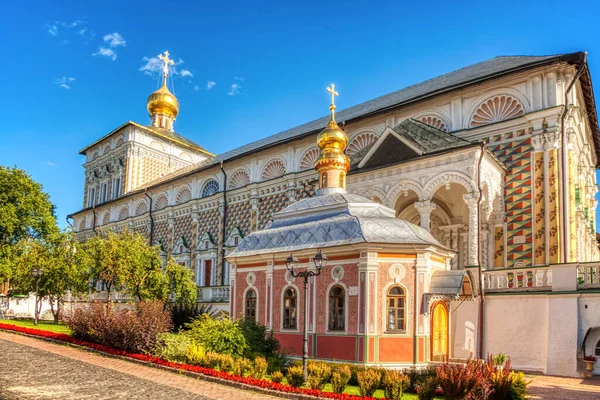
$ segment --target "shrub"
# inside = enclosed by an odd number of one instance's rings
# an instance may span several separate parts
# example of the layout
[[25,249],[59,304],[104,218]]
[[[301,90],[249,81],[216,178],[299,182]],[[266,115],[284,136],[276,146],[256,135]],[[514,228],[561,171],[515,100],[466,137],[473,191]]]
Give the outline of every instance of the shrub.
[[419,400],[431,400],[434,398],[436,389],[438,385],[436,376],[427,375],[423,377],[423,378],[419,380],[419,386],[417,391]]
[[175,332],[184,331],[186,324],[191,322],[200,315],[207,314],[214,318],[218,317],[219,313],[209,304],[202,304],[199,306],[187,304],[177,304],[171,308],[171,312],[173,324],[173,331]]
[[372,397],[374,393],[378,388],[381,380],[381,374],[378,370],[369,368],[363,371],[357,373],[358,384],[360,393],[363,396]]
[[233,367],[234,361],[233,357],[227,354],[219,354],[217,358],[217,366],[219,370],[225,372],[229,372]]
[[260,379],[264,378],[267,373],[268,368],[268,364],[266,359],[263,357],[256,357],[254,360],[254,368],[252,374],[254,378]]
[[427,378],[436,376],[436,370],[434,366],[429,366],[426,368],[419,369],[413,368],[407,369],[402,372],[409,377],[409,386],[407,390],[416,393],[418,388]]
[[339,394],[343,393],[348,384],[352,374],[350,369],[346,364],[341,366],[334,369],[331,375],[331,382],[332,388],[334,393]]
[[511,382],[509,392],[509,398],[512,400],[523,400],[527,398],[527,387],[531,381],[525,381],[525,375],[521,372],[511,371],[509,378]]
[[258,354],[268,358],[276,356],[280,348],[278,340],[274,338],[273,332],[267,332],[267,328],[263,325],[260,324],[253,319],[248,319],[243,318],[238,319],[237,323],[241,330],[246,341],[247,347],[247,353],[251,354]]
[[167,333],[163,333],[158,335],[156,347],[153,352],[154,356],[170,361],[183,363],[188,362],[188,357],[189,349],[192,343],[191,339],[186,335]]
[[304,382],[304,377],[303,368],[299,366],[291,366],[288,370],[286,377],[289,384],[292,386],[297,388],[301,386]]
[[404,392],[408,387],[410,380],[407,376],[397,371],[388,370],[382,380],[385,394],[386,398],[397,400],[401,399]]
[[219,354],[215,352],[206,352],[203,358],[202,359],[202,363],[201,365],[207,368],[210,368],[215,369],[218,367],[219,363]]
[[134,310],[128,310],[116,312],[109,304],[95,303],[88,306],[79,308],[66,317],[66,322],[76,338],[136,353],[151,353],[155,348],[158,335],[167,332],[171,327],[171,315],[165,310],[161,301],[156,300],[137,303]]
[[203,365],[205,355],[205,351],[203,347],[192,342],[188,348],[186,356],[187,363],[194,365]]
[[445,398],[449,400],[459,400],[468,399],[472,393],[479,393],[483,396],[484,394],[489,392],[489,381],[484,372],[484,363],[474,360],[468,359],[466,365],[445,363],[437,367],[437,377],[438,383],[444,392]]
[[235,356],[242,356],[247,347],[245,338],[239,325],[231,320],[227,317],[223,316],[219,319],[213,319],[209,314],[204,314],[185,325],[189,330],[188,334],[194,342],[203,346],[208,351]]
[[320,362],[315,363],[309,363],[307,367],[308,375],[307,380],[307,384],[311,389],[315,389],[322,390],[328,381],[331,374],[331,368],[326,363]]
[[277,383],[281,383],[283,379],[283,375],[280,371],[276,371],[271,374],[271,379],[272,381]]
[[512,371],[510,359],[506,358],[500,364],[497,357],[489,356],[485,366],[486,370],[486,375],[494,391],[490,397],[491,400],[522,400],[526,398],[527,392],[527,386],[529,382],[526,381],[523,373]]
[[246,358],[241,357],[236,359],[235,358],[233,365],[233,371],[234,375],[241,376],[245,376],[245,374],[251,372],[251,362],[250,360]]

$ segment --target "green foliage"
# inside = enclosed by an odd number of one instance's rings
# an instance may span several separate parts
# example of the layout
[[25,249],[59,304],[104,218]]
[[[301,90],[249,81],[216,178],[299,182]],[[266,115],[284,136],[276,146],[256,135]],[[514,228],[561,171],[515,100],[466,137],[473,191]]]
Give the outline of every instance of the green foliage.
[[259,354],[268,358],[276,355],[280,347],[279,342],[275,339],[272,331],[268,333],[265,326],[260,324],[253,319],[240,318],[237,322],[241,329],[245,338],[247,345],[248,345],[247,350],[249,354]]
[[378,388],[381,380],[381,373],[375,369],[370,369],[370,368],[363,371],[358,372],[357,375],[359,390],[361,395],[364,396],[372,397],[374,393]]
[[280,383],[283,381],[283,375],[280,371],[276,371],[271,374],[271,379],[273,382]]
[[499,358],[490,355],[484,366],[485,374],[491,385],[494,390],[490,398],[492,400],[522,400],[526,398],[527,392],[527,385],[530,383],[526,381],[523,373],[511,370],[511,362],[509,358],[505,356],[502,363],[499,363]]
[[196,303],[200,305],[198,306],[195,304],[174,304],[171,310],[174,328],[173,327],[174,332],[185,331],[185,324],[190,323],[195,318],[203,314],[209,314],[213,318],[218,317],[220,313],[216,310],[215,310],[211,304],[201,303]]
[[217,358],[217,367],[220,371],[227,372],[231,370],[232,370],[234,362],[234,358],[231,356],[227,354],[219,354]]
[[191,342],[187,350],[186,357],[187,363],[194,365],[202,365],[205,355],[205,351],[203,347],[192,342]]
[[190,305],[195,304],[197,297],[197,286],[194,279],[192,270],[183,265],[177,263],[170,257],[164,272],[166,276],[168,284],[169,293],[176,304]]
[[42,185],[36,182],[23,170],[0,166],[0,281],[11,279],[16,265],[14,247],[18,242],[28,239],[44,241],[49,237],[58,233],[54,211],[54,207],[50,202],[49,194],[43,192]]
[[409,378],[409,386],[408,390],[412,392],[417,392],[417,388],[422,385],[425,380],[430,377],[436,377],[436,370],[434,366],[428,366],[430,367],[422,368],[418,369],[413,367],[414,368],[407,369],[403,371]]
[[245,338],[239,325],[223,315],[220,319],[213,319],[209,314],[204,314],[185,325],[189,330],[188,334],[194,342],[203,346],[207,351],[230,355],[236,357],[242,356],[247,347]]
[[333,370],[331,377],[331,383],[333,392],[339,394],[343,393],[347,386],[352,374],[350,368],[346,365],[341,365]]
[[424,375],[422,379],[419,380],[418,399],[421,400],[433,400],[435,395],[435,391],[438,385],[436,376],[434,374],[433,376],[429,375]]
[[288,369],[286,377],[289,384],[294,387],[299,387],[303,385],[304,381],[304,375],[303,368],[300,366],[292,366],[288,368]]
[[215,352],[209,351],[207,352],[206,352],[202,360],[202,364],[201,365],[207,368],[217,369],[219,362],[219,354]]
[[191,340],[188,336],[184,335],[169,333],[163,333],[158,336],[157,344],[153,352],[154,356],[170,361],[184,363],[188,362],[188,356],[190,348],[193,344]]
[[254,368],[252,374],[254,378],[260,379],[264,378],[267,373],[268,369],[268,364],[267,360],[263,357],[256,357],[254,360]]
[[233,365],[233,371],[234,375],[240,376],[244,376],[248,373],[252,372],[252,364],[250,360],[246,358],[242,357],[235,359]]
[[500,353],[494,356],[493,355],[491,356],[493,364],[496,366],[502,367],[507,360],[507,358],[506,354],[502,353]]
[[307,384],[310,388],[322,390],[325,385],[329,380],[331,373],[331,369],[326,363],[320,362],[313,362],[308,364],[307,368],[308,374],[307,380]]
[[509,377],[510,382],[509,397],[510,400],[523,400],[527,398],[527,387],[531,381],[526,381],[525,376],[522,372],[511,371]]
[[400,400],[402,397],[404,391],[408,388],[410,380],[409,377],[397,371],[393,370],[388,370],[382,380],[385,394],[386,398],[396,400]]

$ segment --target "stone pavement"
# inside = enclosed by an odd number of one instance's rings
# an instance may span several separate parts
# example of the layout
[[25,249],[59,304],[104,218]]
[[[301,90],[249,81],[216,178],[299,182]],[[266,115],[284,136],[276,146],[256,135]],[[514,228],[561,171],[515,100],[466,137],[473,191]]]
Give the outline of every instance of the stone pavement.
[[[267,396],[197,379],[120,359],[106,357],[72,347],[60,345],[32,338],[0,331],[0,400],[65,399],[115,399],[224,400],[234,400],[277,399]],[[593,379],[581,379],[536,375],[527,377],[533,381],[530,386],[531,400],[600,400],[600,377]]]
[[0,400],[65,399],[73,400],[86,399],[125,399],[130,400],[147,399],[158,400],[162,399],[177,400],[238,400],[273,399],[277,398],[209,382],[120,359],[105,357],[73,347],[65,346],[10,333],[0,332]]

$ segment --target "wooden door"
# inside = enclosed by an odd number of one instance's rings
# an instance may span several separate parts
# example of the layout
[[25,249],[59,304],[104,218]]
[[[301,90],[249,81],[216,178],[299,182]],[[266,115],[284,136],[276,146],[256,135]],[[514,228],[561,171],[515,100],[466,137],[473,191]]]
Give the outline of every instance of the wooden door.
[[431,333],[431,357],[432,361],[446,361],[448,357],[448,310],[445,303],[441,302],[436,304],[433,308],[432,312]]

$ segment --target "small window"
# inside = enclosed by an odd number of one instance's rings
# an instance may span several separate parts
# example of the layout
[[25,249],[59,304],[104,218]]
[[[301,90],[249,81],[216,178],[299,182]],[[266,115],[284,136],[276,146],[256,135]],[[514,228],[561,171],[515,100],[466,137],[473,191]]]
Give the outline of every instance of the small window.
[[403,331],[406,329],[405,322],[405,303],[406,299],[404,290],[400,286],[395,286],[390,289],[387,296],[387,307],[388,311],[387,320],[387,331]]
[[204,242],[204,247],[205,249],[209,249],[209,242],[208,240]]
[[297,311],[297,297],[296,290],[292,288],[288,288],[284,293],[283,308],[283,329],[297,329],[297,316],[296,318]]
[[595,356],[600,356],[600,340],[596,343],[595,350]]
[[238,246],[239,242],[239,238],[240,237],[236,236],[234,238],[234,246]]
[[248,319],[256,319],[256,309],[257,299],[256,292],[252,289],[251,289],[247,291],[245,299],[245,318]]
[[214,180],[210,180],[210,181],[206,183],[203,189],[202,194],[202,198],[207,197],[213,195],[219,191],[219,186],[218,182]]
[[345,293],[343,288],[339,286],[335,286],[330,290],[329,297],[329,321],[328,326],[329,330],[336,331],[343,331],[345,328]]
[[322,175],[321,182],[321,188],[323,188],[327,187],[327,174],[325,171]]

